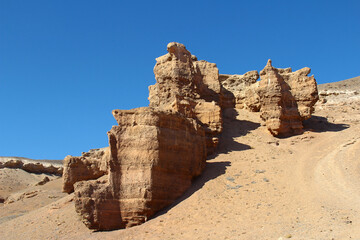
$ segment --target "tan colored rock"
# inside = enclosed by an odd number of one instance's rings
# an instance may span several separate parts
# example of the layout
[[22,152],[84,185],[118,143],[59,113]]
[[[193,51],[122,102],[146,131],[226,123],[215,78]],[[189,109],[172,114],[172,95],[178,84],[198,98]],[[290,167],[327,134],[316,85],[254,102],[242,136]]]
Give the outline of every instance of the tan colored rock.
[[272,134],[276,136],[281,135],[289,135],[302,133],[302,121],[306,119],[310,118],[314,105],[318,99],[317,85],[313,76],[309,77],[307,76],[310,72],[310,68],[304,68],[295,72],[291,72],[291,68],[283,69],[274,68],[269,60],[266,66],[260,73],[260,78],[261,78],[257,92],[259,96],[261,110],[261,117],[265,122],[267,127]]
[[189,118],[193,118],[198,121],[205,128],[208,141],[208,154],[212,153],[217,146],[218,136],[222,130],[222,120],[220,104],[221,85],[219,79],[218,69],[216,65],[203,60],[199,61],[187,50],[183,44],[173,42],[168,44],[167,48],[168,53],[156,59],[157,62],[154,68],[154,72],[157,83],[149,87],[149,95],[150,107],[155,107],[164,110],[178,112]]
[[26,158],[18,157],[0,157],[0,169],[3,168],[8,168],[21,169],[27,172],[32,173],[41,174],[41,173],[61,176],[63,172],[63,165],[56,160],[35,160]]
[[[239,109],[248,108],[246,100],[247,98],[252,97],[249,88],[254,84],[255,84],[259,77],[258,71],[251,71],[241,75],[233,75],[221,74],[219,77],[221,83],[223,87],[223,95],[226,99],[227,105],[225,102],[225,107],[235,107]],[[235,99],[231,99],[232,96]]]
[[203,128],[193,120],[176,113],[165,112],[149,108],[140,108],[131,110],[114,110],[113,114],[119,125],[114,127],[108,132],[111,156],[108,162],[109,174],[97,180],[79,182],[75,184],[75,205],[77,211],[88,228],[106,230],[129,227],[141,224],[159,210],[173,203],[175,199],[182,195],[191,184],[192,178],[200,174],[205,166],[206,155],[205,136]]
[[243,103],[244,108],[249,110],[250,111],[255,112],[259,112],[261,108],[260,97],[258,93],[260,82],[258,81],[247,88],[246,88],[245,92],[246,98],[245,98]]
[[207,154],[211,154],[216,148],[219,142],[219,136],[221,133],[223,128],[222,123],[222,114],[220,106],[215,104],[215,102],[200,102],[195,106],[194,110],[196,117],[200,122],[205,131],[206,138]]
[[196,89],[198,89],[199,93],[201,99],[205,100],[207,102],[214,102],[218,104],[220,103],[221,88],[221,84],[219,80],[219,71],[216,64],[212,63],[202,60],[198,61],[193,61],[193,64],[196,71],[195,80]]
[[83,152],[81,157],[67,156],[64,160],[63,185],[63,192],[70,193],[74,191],[74,184],[79,181],[95,179],[99,178],[107,173],[107,163],[110,156],[109,148],[108,147],[104,148],[98,149],[93,149],[88,152]]
[[[75,207],[87,227],[98,230],[109,230],[129,227],[143,223],[158,211],[171,204],[189,188],[194,177],[200,175],[205,166],[206,156],[215,150],[222,130],[222,110],[229,107],[247,108],[253,111],[261,111],[261,116],[270,131],[275,135],[299,133],[302,127],[301,121],[309,117],[317,96],[316,83],[314,77],[307,77],[308,68],[292,73],[290,69],[277,69],[271,66],[271,60],[261,73],[261,81],[257,82],[259,75],[255,70],[242,75],[219,75],[216,64],[198,60],[180,43],[169,43],[167,47],[168,53],[158,58],[154,70],[156,84],[149,87],[149,107],[126,110],[114,110],[113,114],[118,124],[108,132],[110,146],[108,151],[84,153],[81,157],[70,157],[65,158],[64,183],[64,191],[70,192],[75,188]],[[306,87],[302,93],[297,92]]]
[[319,99],[316,80],[315,80],[314,76],[308,76],[312,70],[307,67],[301,69],[294,72],[290,72],[281,74],[284,79],[284,81],[288,83],[291,92],[296,101],[298,106],[298,110],[302,121],[310,118],[312,113],[314,112],[314,105]]
[[49,182],[50,180],[48,176],[46,176],[43,178],[44,179],[35,184],[35,186],[40,186],[45,184]]

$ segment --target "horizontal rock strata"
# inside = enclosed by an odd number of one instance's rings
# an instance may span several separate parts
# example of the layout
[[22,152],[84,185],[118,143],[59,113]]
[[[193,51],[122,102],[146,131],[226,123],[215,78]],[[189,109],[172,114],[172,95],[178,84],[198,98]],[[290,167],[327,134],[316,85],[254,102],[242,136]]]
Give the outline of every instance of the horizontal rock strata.
[[168,110],[178,112],[189,118],[192,118],[198,121],[200,125],[204,127],[207,138],[207,150],[208,154],[213,153],[219,141],[219,136],[222,131],[222,113],[220,103],[221,87],[217,65],[203,60],[198,61],[197,58],[188,51],[183,44],[175,43],[169,43],[167,47],[168,53],[156,59],[156,64],[154,68],[154,72],[156,80],[156,84],[149,87],[149,95],[150,107],[155,107],[164,110]]
[[207,155],[214,153],[223,129],[222,111],[227,108],[245,108],[251,111],[260,111],[268,129],[274,136],[301,133],[302,121],[310,117],[318,97],[315,78],[306,76],[311,72],[308,67],[295,72],[290,69],[277,69],[271,66],[271,60],[260,74],[260,82],[258,71],[251,71],[242,75],[220,75],[216,64],[198,59],[187,50],[183,44],[173,42],[168,44],[167,49],[168,53],[156,59],[154,70],[156,83],[149,87],[149,107],[126,110],[116,110],[112,112],[118,124],[109,131],[109,148],[84,153],[81,157],[66,156],[64,174],[64,192],[75,192],[75,208],[88,228],[99,230],[107,230],[130,227],[144,222],[158,211],[171,204],[190,187],[192,179],[200,174],[204,168]]
[[110,146],[109,175],[100,180],[84,181],[75,184],[75,204],[77,212],[81,215],[84,222],[89,228],[107,230],[134,226],[142,223],[159,210],[169,205],[185,191],[191,184],[192,177],[200,175],[205,165],[206,154],[205,137],[204,130],[196,122],[177,113],[165,112],[148,108],[140,108],[131,110],[114,110],[113,114],[119,125],[114,127],[108,132]]

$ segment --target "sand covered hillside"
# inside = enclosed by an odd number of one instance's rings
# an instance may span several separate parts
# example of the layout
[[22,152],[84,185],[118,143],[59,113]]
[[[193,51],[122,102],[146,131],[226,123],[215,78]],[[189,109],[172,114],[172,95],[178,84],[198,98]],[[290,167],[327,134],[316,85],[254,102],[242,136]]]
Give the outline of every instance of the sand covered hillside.
[[48,174],[30,173],[20,168],[0,168],[0,239],[184,239],[349,239],[360,239],[360,77],[352,79],[318,86],[320,99],[316,105],[313,117],[304,123],[305,130],[303,134],[285,138],[276,138],[271,135],[261,121],[259,113],[229,108],[224,111],[224,128],[218,150],[208,158],[205,170],[193,183],[189,190],[173,204],[142,225],[121,230],[92,232],[80,220],[74,209],[73,194],[62,193],[62,179],[55,175]]

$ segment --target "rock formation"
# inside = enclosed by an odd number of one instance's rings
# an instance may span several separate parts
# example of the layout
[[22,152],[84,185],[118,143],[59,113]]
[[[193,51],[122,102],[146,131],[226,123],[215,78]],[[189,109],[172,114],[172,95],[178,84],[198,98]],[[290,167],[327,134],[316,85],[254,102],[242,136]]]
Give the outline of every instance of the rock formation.
[[193,120],[176,113],[172,113],[148,108],[139,108],[131,110],[114,110],[113,114],[119,125],[112,128],[108,133],[110,146],[109,175],[101,180],[83,181],[75,184],[75,201],[76,211],[81,215],[84,222],[89,228],[107,230],[128,227],[141,224],[148,218],[161,209],[173,203],[175,199],[182,195],[191,184],[192,177],[199,176],[205,166],[206,155],[205,136],[203,128]]
[[169,43],[167,47],[168,53],[156,59],[154,70],[156,84],[149,87],[149,107],[126,110],[116,110],[112,112],[118,124],[111,129],[108,133],[110,147],[85,153],[80,157],[67,156],[65,161],[63,190],[69,193],[75,191],[75,207],[85,224],[91,229],[106,230],[130,227],[144,222],[158,211],[172,203],[190,187],[192,178],[200,175],[205,166],[206,156],[214,152],[222,130],[222,110],[226,108],[246,108],[252,111],[259,111],[269,130],[275,135],[290,133],[297,133],[302,129],[301,121],[309,117],[317,98],[316,79],[307,76],[311,69],[305,68],[292,73],[290,69],[277,69],[272,67],[270,61],[261,74],[261,82],[256,81],[259,77],[257,70],[241,75],[220,75],[216,64],[198,60],[180,43]]
[[81,157],[67,156],[64,160],[63,188],[63,192],[70,193],[74,191],[74,183],[79,181],[95,179],[99,178],[107,173],[107,166],[109,157],[109,148],[93,149],[88,152],[83,152]]
[[55,161],[35,160],[18,157],[0,157],[0,169],[3,168],[10,168],[21,169],[25,171],[30,173],[34,173],[38,174],[42,173],[61,176],[63,172],[63,168],[62,164]]
[[[223,98],[226,98],[228,103],[227,102],[226,107],[235,107],[239,109],[245,108],[249,109],[249,106],[247,106],[247,98],[251,97],[248,91],[257,81],[259,77],[258,71],[251,71],[241,75],[236,75],[220,74],[219,79],[222,85],[223,89]],[[250,101],[253,102],[255,101]]]
[[304,68],[292,73],[291,68],[281,69],[274,68],[269,60],[266,66],[260,73],[260,80],[258,88],[256,90],[260,104],[261,117],[264,121],[269,131],[276,136],[283,136],[302,133],[302,121],[310,118],[314,109],[313,107],[318,99],[317,85],[313,76],[309,77],[307,76],[310,72],[310,68]]
[[183,44],[173,42],[168,44],[167,48],[168,53],[156,59],[156,64],[154,68],[154,72],[156,80],[156,84],[149,87],[149,95],[150,107],[155,107],[164,110],[169,110],[177,112],[189,118],[192,118],[198,121],[200,125],[204,127],[207,138],[207,151],[210,155],[217,146],[219,136],[222,130],[222,119],[220,103],[221,85],[220,85],[218,69],[216,64],[202,60],[197,62],[197,58],[188,51]]
[[158,58],[154,69],[156,84],[149,87],[149,107],[130,110],[114,110],[113,114],[119,125],[114,127],[108,132],[109,140],[109,154],[85,153],[80,157],[67,156],[65,162],[63,191],[70,192],[75,191],[75,206],[83,221],[89,228],[105,230],[129,227],[142,223],[156,212],[172,203],[188,189],[194,177],[200,175],[205,165],[206,156],[214,151],[218,142],[218,138],[222,130],[222,112],[219,104],[221,91],[218,70],[215,64],[204,61],[199,61],[180,43],[170,43],[167,48],[169,53]]

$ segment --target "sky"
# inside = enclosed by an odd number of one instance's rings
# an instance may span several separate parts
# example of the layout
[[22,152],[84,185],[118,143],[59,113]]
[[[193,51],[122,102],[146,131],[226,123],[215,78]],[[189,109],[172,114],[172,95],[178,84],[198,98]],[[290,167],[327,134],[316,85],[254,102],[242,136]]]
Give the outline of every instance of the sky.
[[90,149],[108,146],[107,133],[116,122],[110,112],[114,109],[129,109],[148,105],[148,86],[155,83],[153,68],[157,57],[166,54],[166,45],[170,42],[182,42],[191,53],[201,59],[216,63],[221,74],[242,74],[251,70],[262,70],[270,57],[274,66],[281,68],[290,67],[294,70],[309,66],[318,83],[327,83],[360,76],[360,0],[336,1],[326,0],[279,1],[275,0],[251,1],[240,0],[234,1],[186,1],[153,1],[47,0],[0,0],[0,156],[17,156],[38,159],[62,159],[67,155],[77,156]]

